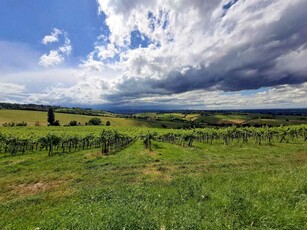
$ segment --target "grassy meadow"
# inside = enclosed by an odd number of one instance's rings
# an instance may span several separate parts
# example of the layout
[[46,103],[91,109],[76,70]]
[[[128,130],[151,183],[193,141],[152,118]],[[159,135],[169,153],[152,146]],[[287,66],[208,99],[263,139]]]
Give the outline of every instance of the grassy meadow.
[[[0,110],[0,124],[11,122],[19,122],[23,121],[28,123],[29,126],[34,126],[37,121],[42,126],[47,126],[48,122],[47,121],[47,112],[34,111],[18,110]],[[75,120],[83,125],[90,120],[93,116],[80,115],[76,114],[55,113],[56,120],[59,120],[61,125],[68,124],[70,121]],[[124,125],[129,126],[142,126],[142,122],[138,123],[124,118],[108,117],[100,117],[104,124],[108,121],[110,121],[112,125],[116,126],[120,126]]]
[[145,118],[152,121],[172,121],[199,122],[204,123],[208,125],[221,125],[225,124],[230,125],[268,125],[275,126],[284,125],[288,125],[307,124],[307,116],[287,115],[278,115],[256,114],[240,114],[232,113],[234,114],[216,113],[190,113],[185,114],[181,113],[155,113],[143,113],[134,115],[138,118]]
[[14,156],[4,154],[0,155],[0,229],[7,229],[161,229],[307,229],[307,146],[304,142],[273,144],[265,144],[255,148],[254,143],[238,145],[234,143],[228,146],[218,143],[214,144],[196,143],[192,149],[166,143],[154,142],[152,151],[145,150],[142,141],[138,140],[127,148],[107,156],[101,155],[100,150],[89,150],[49,157],[46,152],[38,152]]
[[[181,128],[187,126],[191,122],[198,122],[209,125],[220,125],[224,124],[233,125],[241,125],[245,124],[252,125],[269,125],[273,126],[307,124],[307,116],[291,116],[281,115],[271,116],[258,114],[254,115],[250,114],[246,115],[228,114],[230,115],[220,114],[193,114],[171,113],[143,113],[141,114],[135,114],[133,118],[125,118],[108,115],[100,116],[96,116],[101,119],[103,124],[110,120],[111,126],[118,127],[137,127],[160,128],[162,127],[167,128]],[[4,123],[14,122],[16,123],[24,121],[29,126],[34,126],[37,122],[41,126],[47,126],[47,112],[20,110],[0,110],[0,126]],[[67,125],[70,121],[75,120],[82,125],[89,121],[94,116],[81,115],[75,114],[55,113],[56,120],[59,120],[61,125]]]
[[[124,118],[112,116],[92,116],[73,114],[55,113],[55,118],[60,121],[60,125],[67,125],[70,121],[75,120],[82,125],[86,125],[84,124],[94,117],[99,117],[105,125],[107,121],[111,121],[111,126],[120,127],[148,127],[159,128],[163,125],[169,128],[176,128],[181,127],[186,124],[182,122],[160,121],[149,121],[145,120]],[[26,122],[28,126],[34,126],[38,122],[40,126],[48,126],[47,117],[47,112],[36,111],[16,110],[0,110],[0,126],[4,123],[15,122],[15,123],[22,122]]]

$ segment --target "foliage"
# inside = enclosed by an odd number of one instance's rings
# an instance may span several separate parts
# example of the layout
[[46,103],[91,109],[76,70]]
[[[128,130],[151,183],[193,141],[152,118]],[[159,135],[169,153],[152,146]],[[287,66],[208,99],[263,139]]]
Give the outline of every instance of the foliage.
[[51,106],[48,110],[47,118],[47,122],[48,122],[50,126],[54,125],[55,119],[54,110]]
[[103,122],[99,119],[101,118],[95,117],[93,118],[92,118],[88,121],[88,125],[101,125],[102,123]]
[[13,127],[17,124],[14,122],[7,122],[9,123],[6,122],[1,125],[4,127]]
[[27,123],[23,121],[23,122],[16,123],[16,126],[27,126]]
[[69,122],[69,125],[72,126],[77,126],[78,124],[79,123],[75,120],[73,120]]
[[60,126],[60,124],[59,120],[55,120],[53,124],[53,126]]

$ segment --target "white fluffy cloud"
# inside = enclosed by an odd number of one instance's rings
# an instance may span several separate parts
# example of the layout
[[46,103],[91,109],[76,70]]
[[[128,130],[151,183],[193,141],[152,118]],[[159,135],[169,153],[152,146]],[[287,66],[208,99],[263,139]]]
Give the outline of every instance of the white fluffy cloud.
[[72,50],[71,42],[67,35],[67,33],[56,28],[54,28],[52,33],[50,34],[52,35],[48,35],[43,38],[42,43],[46,45],[49,43],[59,42],[59,37],[62,36],[64,41],[64,44],[60,46],[56,49],[50,50],[49,54],[43,54],[40,59],[39,64],[42,66],[46,67],[50,67],[58,65],[64,62],[65,58],[66,57],[70,55]]
[[50,54],[45,54],[41,56],[39,64],[45,67],[47,67],[54,66],[60,64],[64,61],[64,58],[58,50],[52,50],[48,53]]
[[42,43],[46,45],[49,43],[51,43],[58,42],[59,40],[59,36],[63,34],[64,33],[60,30],[56,28],[54,28],[51,33],[50,35],[47,35],[43,38]]

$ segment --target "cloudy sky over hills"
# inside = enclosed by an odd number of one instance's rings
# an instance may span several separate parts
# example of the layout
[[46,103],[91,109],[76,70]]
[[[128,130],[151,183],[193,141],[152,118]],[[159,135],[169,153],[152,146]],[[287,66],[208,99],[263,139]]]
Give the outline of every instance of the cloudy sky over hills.
[[110,108],[201,109],[251,108],[290,108],[307,107],[307,0],[127,0],[54,0],[50,1],[32,0],[0,0],[0,102],[8,102],[105,107]]

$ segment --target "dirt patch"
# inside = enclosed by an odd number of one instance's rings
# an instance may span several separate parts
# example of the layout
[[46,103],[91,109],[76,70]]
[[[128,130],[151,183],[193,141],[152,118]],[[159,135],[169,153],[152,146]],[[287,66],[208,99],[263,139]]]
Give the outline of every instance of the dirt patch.
[[34,194],[47,191],[55,188],[58,187],[64,183],[64,181],[53,181],[51,182],[41,182],[26,184],[21,184],[14,186],[13,187],[14,192],[15,192],[19,194]]
[[92,159],[96,158],[100,156],[101,158],[102,154],[101,152],[91,152],[86,154],[86,159]]
[[143,171],[143,174],[156,177],[163,180],[170,181],[172,178],[171,174],[170,176],[171,169],[166,167],[160,166],[148,166],[150,167],[146,167]]
[[162,175],[162,172],[157,170],[153,168],[147,168],[142,172],[146,175]]
[[150,157],[154,158],[158,155],[153,151],[149,151],[148,154]]
[[227,120],[222,120],[217,123],[221,124],[242,124],[246,122],[245,120],[241,119],[231,119]]
[[307,161],[307,152],[300,152],[296,153],[293,157],[293,162],[296,163],[301,164],[305,164]]

